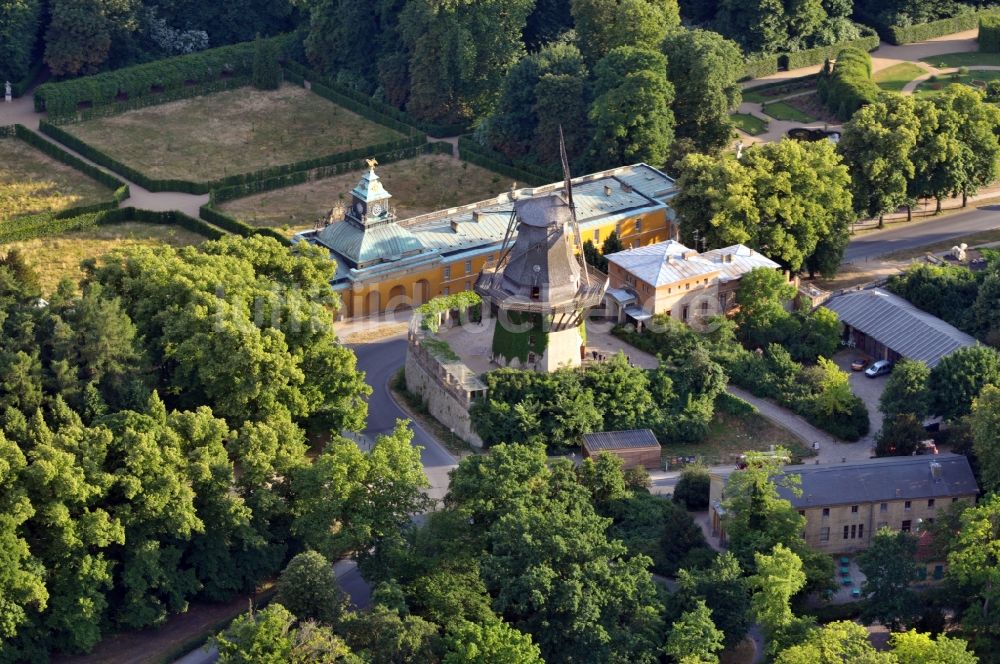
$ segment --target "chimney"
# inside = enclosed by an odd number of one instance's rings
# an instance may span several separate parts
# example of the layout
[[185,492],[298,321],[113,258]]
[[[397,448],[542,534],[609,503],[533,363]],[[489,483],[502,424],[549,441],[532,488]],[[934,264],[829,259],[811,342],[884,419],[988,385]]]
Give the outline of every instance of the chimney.
[[472,213],[472,220],[475,224],[480,222],[480,210],[473,210]]
[[732,263],[733,261],[733,255],[731,254],[725,254],[724,257],[724,262],[727,263]]
[[632,186],[627,183],[623,181],[622,180],[620,188],[623,192],[627,193],[631,193],[633,189]]
[[940,480],[942,477],[942,467],[940,463],[935,461],[929,463],[932,477],[936,480]]
[[612,187],[609,185],[604,185],[604,195],[608,197],[612,196]]
[[691,250],[683,252],[682,257],[685,261],[686,260],[690,259],[698,255],[698,252],[694,250]]
[[458,231],[459,224],[458,220],[453,219],[450,223],[451,230],[454,232]]

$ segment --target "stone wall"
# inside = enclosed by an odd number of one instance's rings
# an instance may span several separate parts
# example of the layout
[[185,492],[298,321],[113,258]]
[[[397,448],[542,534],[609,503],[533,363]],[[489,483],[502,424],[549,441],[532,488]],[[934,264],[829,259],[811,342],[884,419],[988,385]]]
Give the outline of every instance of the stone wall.
[[405,375],[407,390],[421,397],[433,417],[463,440],[476,447],[483,447],[483,441],[473,429],[467,403],[459,399],[440,376],[443,367],[430,354],[411,342],[408,347],[405,369]]

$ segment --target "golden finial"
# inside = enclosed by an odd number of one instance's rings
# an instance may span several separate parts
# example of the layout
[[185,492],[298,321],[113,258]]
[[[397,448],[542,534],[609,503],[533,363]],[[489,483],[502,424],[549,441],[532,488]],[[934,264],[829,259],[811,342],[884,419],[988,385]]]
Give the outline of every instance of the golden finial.
[[373,158],[369,158],[371,159],[366,159],[367,164],[368,164],[370,169],[373,170],[378,164],[378,162]]

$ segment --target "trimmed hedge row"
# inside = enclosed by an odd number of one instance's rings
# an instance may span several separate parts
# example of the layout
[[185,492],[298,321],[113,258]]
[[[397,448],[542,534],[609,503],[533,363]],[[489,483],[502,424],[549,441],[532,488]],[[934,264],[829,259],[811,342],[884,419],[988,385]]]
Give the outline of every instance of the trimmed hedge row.
[[8,138],[16,136],[16,125],[2,125],[0,128],[0,138]]
[[990,15],[980,16],[979,21],[978,43],[980,52],[986,52],[995,53],[1000,52],[1000,15]]
[[485,147],[463,135],[459,140],[459,153],[461,159],[503,175],[514,178],[518,182],[529,185],[540,185],[562,179],[558,173],[548,172],[540,168],[536,169],[517,166],[509,162],[504,156]]
[[[210,192],[210,203],[215,204],[248,196],[263,192],[292,186],[314,180],[322,179],[347,172],[363,170],[366,166],[365,159],[356,159],[351,161],[306,171],[301,171],[261,180],[214,189]],[[453,154],[453,146],[448,142],[434,142],[372,155],[381,165],[426,154],[438,153]]]
[[247,173],[233,175],[207,182],[194,182],[176,179],[154,179],[125,164],[67,132],[53,123],[43,120],[40,124],[40,131],[76,151],[85,157],[113,171],[153,192],[173,191],[194,194],[205,194],[216,188],[258,181],[300,171],[304,171],[346,162],[375,154],[425,144],[426,138],[420,135],[376,145],[359,148],[279,166],[270,167]]
[[[46,110],[51,114],[60,115],[74,112],[82,102],[96,106],[113,102],[122,94],[132,99],[183,87],[187,82],[204,83],[214,81],[225,75],[243,76],[251,74],[255,49],[254,42],[244,42],[191,54],[174,57],[94,75],[56,83],[45,83],[37,88],[34,95],[35,107],[38,112]],[[271,38],[279,50],[284,50],[291,40],[290,34]]]
[[876,101],[883,92],[872,80],[872,64],[870,56],[866,51],[850,48],[841,51],[837,56],[837,60],[829,77],[819,76],[817,88],[819,96],[830,110],[836,114],[839,119],[846,121],[862,106]]
[[981,17],[1000,15],[1000,10],[994,9],[978,11],[954,17],[920,24],[905,26],[888,26],[882,31],[885,39],[891,44],[898,45],[927,40],[945,35],[976,28]]
[[348,99],[376,114],[386,116],[410,127],[414,127],[434,137],[444,137],[455,136],[468,131],[468,125],[443,125],[424,122],[413,117],[390,104],[378,101],[363,92],[342,86],[299,62],[291,60],[285,62],[286,78],[290,79],[286,73],[290,72],[300,79],[307,79],[311,82],[314,92],[319,84],[338,96],[331,100],[343,105],[360,114],[365,115],[357,106],[353,107],[341,100]]
[[879,37],[875,30],[867,26],[860,26],[865,35],[857,39],[840,42],[831,45],[812,48],[793,52],[759,55],[749,57],[745,63],[745,74],[743,80],[747,80],[766,76],[776,73],[781,70],[791,70],[821,64],[827,59],[831,59],[842,50],[846,48],[853,48],[865,51],[871,51],[877,49],[880,42]]
[[[129,197],[127,184],[113,175],[84,161],[78,157],[66,151],[59,146],[42,138],[22,125],[18,124],[14,127],[16,137],[48,156],[76,169],[84,173],[108,188],[115,190],[116,204]],[[124,192],[120,197],[118,192],[124,188]]]
[[421,133],[416,127],[394,118],[368,105],[340,93],[335,89],[319,82],[311,82],[311,91],[316,94],[327,99],[336,104],[354,112],[361,116],[407,135],[417,135]]
[[291,240],[272,228],[255,228],[217,210],[209,203],[200,207],[199,214],[202,219],[229,232],[245,237],[249,237],[253,235],[262,235],[274,238],[286,245],[292,245]]
[[126,112],[179,100],[192,98],[244,87],[250,84],[250,76],[239,76],[201,84],[186,86],[179,88],[123,101],[100,105],[59,115],[49,114],[48,121],[54,124],[62,125],[118,115]]
[[35,215],[10,221],[0,226],[0,244],[33,239],[96,226],[132,221],[157,224],[176,225],[211,239],[223,237],[224,233],[200,220],[177,211],[151,211],[127,207],[84,214],[63,218],[54,218],[50,215]]

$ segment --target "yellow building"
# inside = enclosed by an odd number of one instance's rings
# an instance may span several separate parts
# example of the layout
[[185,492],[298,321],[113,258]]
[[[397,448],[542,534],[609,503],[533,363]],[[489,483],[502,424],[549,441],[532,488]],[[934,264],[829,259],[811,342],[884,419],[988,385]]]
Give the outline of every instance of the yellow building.
[[[375,173],[373,165],[351,192],[351,204],[343,218],[318,231],[311,231],[295,236],[328,248],[339,266],[333,285],[344,301],[343,318],[360,317],[421,304],[434,297],[472,289],[483,264],[496,260],[506,234],[512,231],[513,201],[548,194],[565,187],[563,182],[511,191],[493,199],[401,220],[396,218],[390,203],[391,196]],[[647,164],[635,164],[572,179],[573,197],[583,241],[591,240],[598,248],[614,232],[628,248],[660,242],[676,236],[674,214],[667,202],[678,192],[673,179]]]

